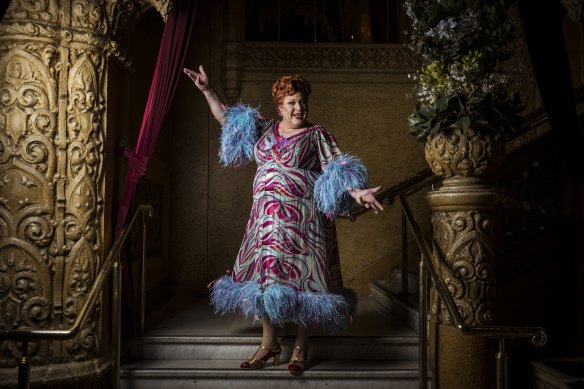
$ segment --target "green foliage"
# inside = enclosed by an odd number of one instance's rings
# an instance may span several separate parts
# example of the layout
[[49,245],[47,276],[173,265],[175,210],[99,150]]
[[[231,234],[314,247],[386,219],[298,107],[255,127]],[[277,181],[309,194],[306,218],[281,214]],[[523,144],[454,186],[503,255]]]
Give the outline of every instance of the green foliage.
[[491,130],[500,136],[514,131],[522,118],[518,115],[523,109],[518,93],[511,96],[507,94],[488,94],[490,95],[469,97],[458,95],[452,95],[442,96],[436,99],[430,104],[422,105],[418,103],[417,107],[407,120],[407,124],[410,132],[421,140],[425,140],[429,134],[435,134],[441,128],[455,126],[465,132],[472,125]]
[[410,34],[410,47],[425,59],[426,65],[413,77],[419,82],[415,89],[418,100],[417,107],[408,119],[409,131],[421,140],[447,126],[455,126],[465,131],[471,126],[480,126],[494,131],[500,135],[508,134],[517,125],[522,107],[518,94],[511,96],[506,89],[509,80],[499,69],[500,63],[509,56],[508,45],[513,36],[515,26],[508,14],[511,0],[407,0],[405,4],[406,12],[412,21],[412,30]]

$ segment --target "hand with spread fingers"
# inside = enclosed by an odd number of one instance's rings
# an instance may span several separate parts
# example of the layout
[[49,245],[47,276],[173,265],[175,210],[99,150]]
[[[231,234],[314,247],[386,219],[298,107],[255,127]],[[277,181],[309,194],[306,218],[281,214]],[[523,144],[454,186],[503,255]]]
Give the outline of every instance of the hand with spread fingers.
[[384,210],[383,206],[378,201],[375,197],[375,193],[376,193],[380,190],[381,186],[379,186],[374,188],[356,189],[349,191],[350,195],[355,199],[358,204],[363,206],[368,209],[371,208],[376,215],[380,211]]
[[207,75],[204,70],[202,64],[199,67],[199,72],[186,68],[183,69],[183,72],[192,80],[199,90],[201,90],[204,94],[208,90],[209,86],[209,80]]
[[205,97],[213,115],[215,118],[221,125],[225,124],[226,119],[224,115],[224,106],[221,100],[214,91],[210,84],[209,79],[202,65],[199,65],[199,72],[186,68],[182,70],[193,82],[198,89],[202,92]]

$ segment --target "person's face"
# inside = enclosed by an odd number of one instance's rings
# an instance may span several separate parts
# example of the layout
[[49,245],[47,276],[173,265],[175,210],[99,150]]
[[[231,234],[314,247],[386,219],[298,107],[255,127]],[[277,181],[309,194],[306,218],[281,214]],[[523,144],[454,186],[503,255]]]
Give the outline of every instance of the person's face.
[[294,129],[298,129],[303,127],[306,121],[308,113],[308,100],[300,90],[293,95],[285,97],[282,103],[279,107],[279,109],[282,115],[282,123],[285,128]]

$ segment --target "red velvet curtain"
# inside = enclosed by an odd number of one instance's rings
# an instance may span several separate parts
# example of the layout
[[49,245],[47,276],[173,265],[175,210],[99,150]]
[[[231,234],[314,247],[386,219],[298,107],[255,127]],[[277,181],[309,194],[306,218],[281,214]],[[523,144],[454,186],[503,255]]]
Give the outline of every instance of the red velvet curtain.
[[[158,54],[156,66],[137,142],[133,150],[129,148],[123,149],[123,156],[128,161],[129,169],[119,206],[116,223],[116,238],[120,233],[128,216],[140,178],[146,173],[149,159],[154,151],[158,136],[168,112],[178,81],[181,76],[195,18],[198,0],[175,0],[167,20]],[[132,299],[131,279],[125,257],[122,257],[125,302],[129,303]]]
[[159,51],[155,70],[137,142],[134,150],[127,148],[122,152],[129,165],[129,169],[118,211],[116,227],[116,235],[119,233],[126,220],[139,180],[146,172],[149,159],[155,148],[157,139],[169,109],[179,78],[183,74],[182,70],[195,17],[197,1],[185,0],[174,0],[164,31]]

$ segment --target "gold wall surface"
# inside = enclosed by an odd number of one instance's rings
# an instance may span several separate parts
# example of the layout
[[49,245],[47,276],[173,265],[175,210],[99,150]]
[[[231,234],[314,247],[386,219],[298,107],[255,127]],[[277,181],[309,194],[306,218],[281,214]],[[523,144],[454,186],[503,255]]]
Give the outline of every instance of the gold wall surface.
[[[108,58],[112,56],[129,66],[123,48],[128,31],[147,9],[154,7],[166,18],[169,1],[63,0],[12,0],[0,25],[0,329],[69,329],[85,301],[106,253],[105,241],[111,239],[110,225],[104,225],[104,193],[105,189],[104,148],[106,134],[107,76]],[[40,364],[87,361],[99,354],[101,342],[100,313],[102,307],[98,305],[84,328],[72,340],[35,342],[29,347],[32,364]],[[1,343],[2,355],[0,367],[14,367],[20,351],[15,343],[9,341]]]

